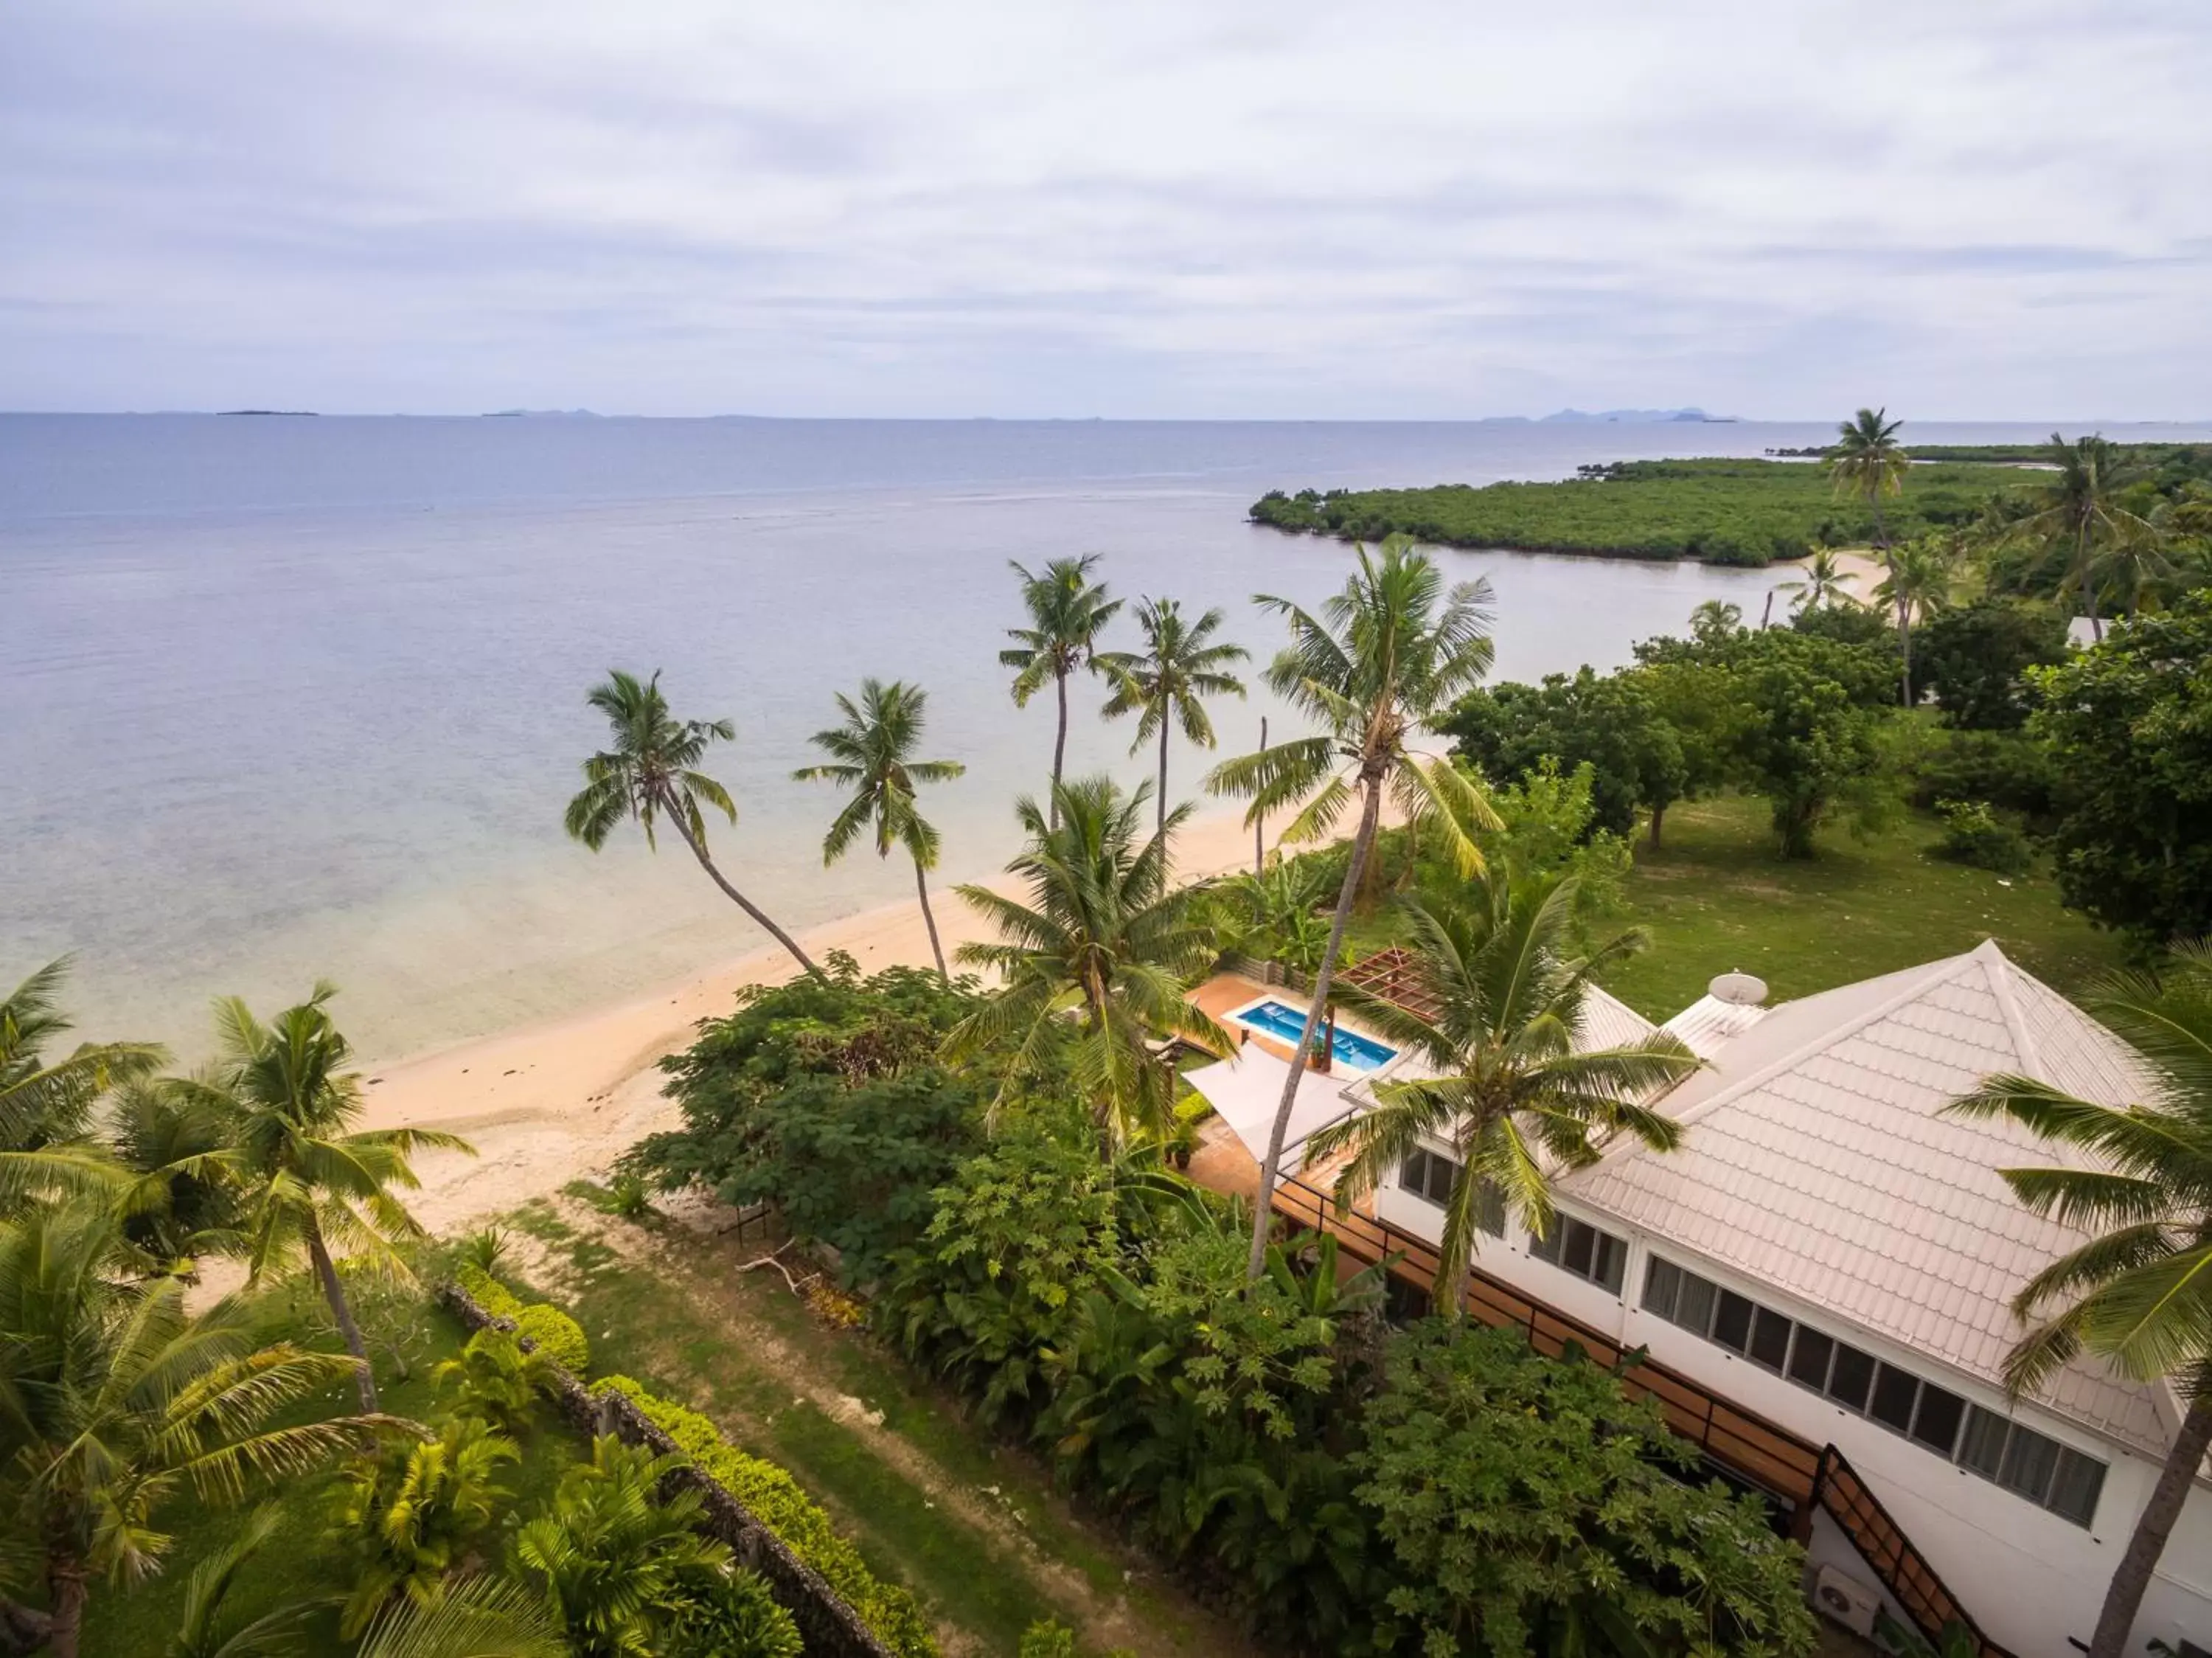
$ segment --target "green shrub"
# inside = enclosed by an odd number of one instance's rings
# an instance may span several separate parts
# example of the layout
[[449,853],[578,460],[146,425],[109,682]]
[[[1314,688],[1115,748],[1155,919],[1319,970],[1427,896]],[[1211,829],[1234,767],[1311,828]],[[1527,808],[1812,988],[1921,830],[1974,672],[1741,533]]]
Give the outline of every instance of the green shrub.
[[670,1658],[803,1658],[803,1640],[789,1612],[774,1600],[765,1582],[757,1573],[738,1570],[706,1593],[695,1595],[677,1615],[656,1649]]
[[1073,1632],[1054,1620],[1042,1619],[1031,1624],[1023,1636],[1018,1650],[1018,1658],[1075,1658],[1076,1649]]
[[1947,800],[1937,802],[1937,809],[1944,823],[1944,833],[1936,848],[1938,856],[2011,876],[2024,874],[2033,866],[2033,854],[2024,834],[2015,826],[1997,818],[1989,804],[1980,802]]
[[726,1490],[801,1560],[823,1578],[874,1633],[902,1658],[936,1658],[937,1646],[915,1599],[908,1590],[877,1579],[852,1543],[836,1532],[828,1515],[783,1468],[730,1446],[713,1423],[702,1415],[653,1395],[632,1378],[616,1375],[593,1384],[594,1393],[617,1393],[629,1399],[647,1418],[668,1434],[690,1461]]
[[519,1320],[526,1306],[515,1295],[482,1268],[465,1262],[454,1269],[454,1282],[485,1313],[494,1318]]
[[580,1379],[586,1373],[589,1362],[589,1344],[583,1330],[568,1314],[548,1303],[527,1305],[514,1318],[517,1336],[531,1341],[538,1349]]

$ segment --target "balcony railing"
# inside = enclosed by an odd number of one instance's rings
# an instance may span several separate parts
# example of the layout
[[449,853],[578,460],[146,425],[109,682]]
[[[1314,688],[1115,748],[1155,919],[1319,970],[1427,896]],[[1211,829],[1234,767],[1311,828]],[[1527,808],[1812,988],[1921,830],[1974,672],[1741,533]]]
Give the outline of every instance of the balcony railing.
[[[1621,1371],[1627,1396],[1656,1399],[1668,1424],[1714,1462],[1773,1496],[1789,1510],[1794,1535],[1808,1538],[1814,1509],[1827,1511],[1914,1624],[1933,1642],[1952,1624],[1964,1624],[1977,1642],[1983,1658],[2013,1658],[1984,1634],[1835,1445],[1819,1446],[1644,1355]],[[1334,1234],[1346,1251],[1371,1262],[1386,1262],[1392,1275],[1432,1294],[1442,1260],[1435,1247],[1370,1213],[1339,1203],[1320,1188],[1291,1175],[1280,1181],[1273,1196],[1273,1210],[1299,1226]],[[1594,1328],[1531,1298],[1476,1269],[1471,1270],[1463,1303],[1468,1313],[1487,1326],[1520,1329],[1534,1350],[1556,1358],[1575,1345],[1600,1363],[1619,1368],[1634,1351]]]

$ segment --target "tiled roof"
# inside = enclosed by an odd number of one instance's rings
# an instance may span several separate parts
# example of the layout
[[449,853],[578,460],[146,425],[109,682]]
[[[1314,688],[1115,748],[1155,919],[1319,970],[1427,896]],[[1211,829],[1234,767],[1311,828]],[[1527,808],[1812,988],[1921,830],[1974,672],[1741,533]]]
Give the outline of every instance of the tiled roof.
[[[1687,1130],[1679,1149],[1662,1155],[1631,1142],[1561,1180],[1561,1192],[1987,1382],[2002,1387],[2002,1361],[2023,1332],[2008,1303],[2027,1280],[2087,1234],[2023,1209],[1996,1171],[2065,1161],[2066,1155],[2008,1121],[1971,1122],[1940,1113],[1990,1073],[2027,1072],[2101,1104],[2124,1105],[2144,1092],[2139,1061],[2116,1037],[2009,962],[1991,942],[1966,954],[1780,1005],[1713,1054],[1710,1067],[1677,1087],[1662,1106]],[[2083,1361],[2060,1375],[2041,1402],[2099,1431],[2160,1454],[2169,1435],[2158,1393]]]
[[1585,988],[1580,1018],[1577,1025],[1573,1046],[1579,1051],[1593,1051],[1632,1045],[1655,1034],[1659,1027],[1601,987],[1591,984]]
[[1701,1059],[1713,1059],[1722,1049],[1768,1015],[1769,1009],[1758,1004],[1723,1001],[1709,994],[1668,1020],[1662,1028],[1676,1036]]

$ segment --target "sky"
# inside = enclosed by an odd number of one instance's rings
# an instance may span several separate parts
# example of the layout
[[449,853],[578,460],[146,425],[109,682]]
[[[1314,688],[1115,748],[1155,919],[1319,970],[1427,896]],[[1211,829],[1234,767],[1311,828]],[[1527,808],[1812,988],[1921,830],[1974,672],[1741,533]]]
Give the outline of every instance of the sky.
[[1439,418],[1684,404],[1750,418],[1828,418],[1869,402],[1923,420],[2212,418],[2212,4],[2204,0],[1938,0],[1895,9],[1782,0],[1532,5],[1121,0],[1103,4],[717,0],[11,0],[0,35],[0,408],[100,411],[249,406],[460,414],[520,405],[662,415]]

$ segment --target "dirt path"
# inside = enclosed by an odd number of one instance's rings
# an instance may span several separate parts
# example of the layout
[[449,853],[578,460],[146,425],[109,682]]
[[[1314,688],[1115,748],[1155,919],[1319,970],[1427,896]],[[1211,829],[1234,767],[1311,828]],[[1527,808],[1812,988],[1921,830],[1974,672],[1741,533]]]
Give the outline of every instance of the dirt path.
[[[903,1370],[861,1338],[828,1328],[799,1306],[774,1268],[746,1274],[738,1269],[763,1251],[665,1221],[646,1228],[618,1221],[565,1195],[539,1207],[553,1225],[525,1217],[534,1237],[522,1268],[540,1288],[591,1309],[613,1284],[634,1304],[643,1295],[637,1280],[662,1287],[684,1308],[682,1328],[663,1329],[622,1362],[693,1382],[691,1404],[712,1415],[738,1445],[773,1446],[795,1425],[780,1400],[818,1412],[921,1499],[943,1525],[965,1530],[997,1570],[1018,1574],[1091,1651],[1227,1658],[1250,1653],[1250,1643],[1160,1580],[1147,1561],[1079,1520],[1036,1468],[1005,1453],[938,1402],[920,1398]],[[883,1536],[874,1516],[817,1487],[810,1490],[842,1526],[904,1556],[897,1538]],[[933,1415],[933,1436],[956,1436],[971,1472],[957,1471],[900,1428],[915,1424],[917,1407]],[[948,1655],[992,1655],[1002,1649],[974,1630],[940,1618],[939,1639]],[[760,1399],[762,1381],[773,1382],[775,1404]],[[918,1569],[912,1578],[927,1595],[933,1588]]]

